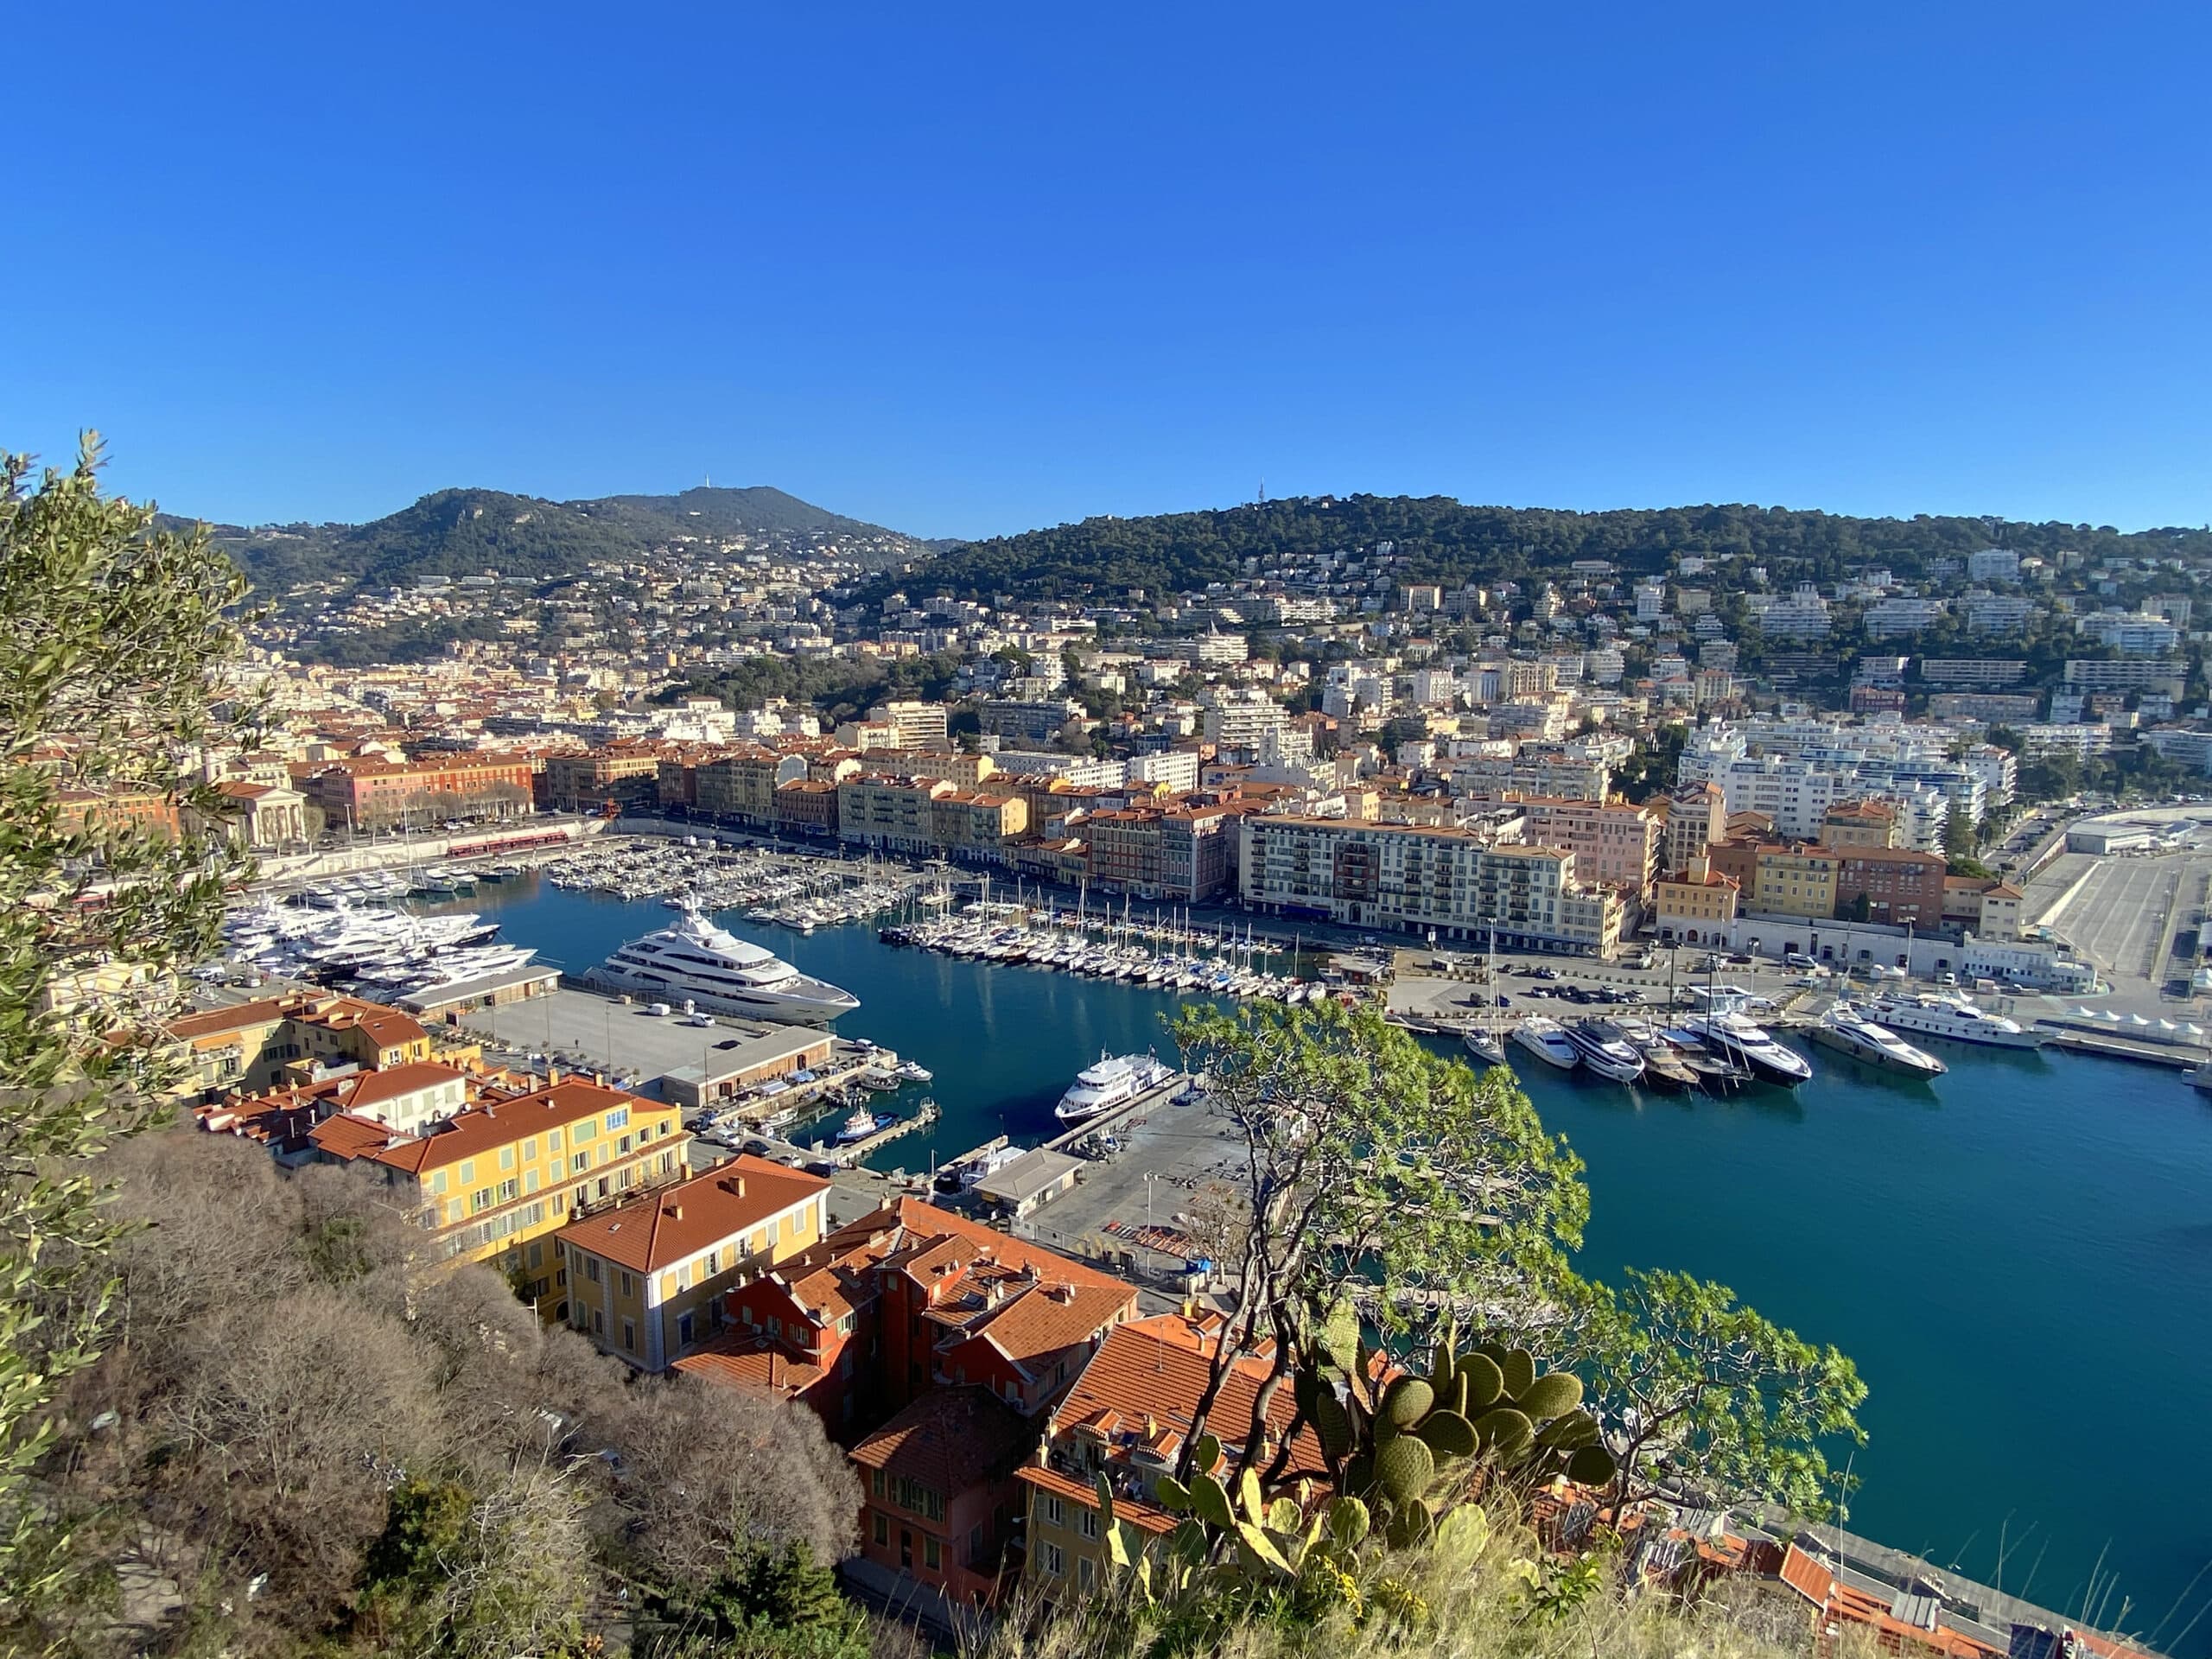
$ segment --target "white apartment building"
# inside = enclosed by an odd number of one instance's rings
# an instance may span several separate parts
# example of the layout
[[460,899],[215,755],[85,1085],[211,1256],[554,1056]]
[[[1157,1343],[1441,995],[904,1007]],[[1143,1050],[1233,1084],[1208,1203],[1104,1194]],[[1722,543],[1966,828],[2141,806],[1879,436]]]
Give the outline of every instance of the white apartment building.
[[2081,615],[2075,621],[2075,633],[2130,656],[2154,656],[2172,651],[2180,640],[2180,631],[2174,624],[2155,615],[2106,611]]
[[2186,766],[2205,775],[2212,775],[2212,732],[2173,728],[2152,729],[2142,734],[2139,741],[2169,761]]
[[1801,584],[1788,596],[1757,595],[1749,602],[1763,632],[1770,637],[1803,639],[1826,638],[1831,628],[1830,605],[1812,583]]
[[1979,582],[2016,582],[2019,576],[2020,560],[2018,553],[2007,549],[1992,548],[1980,550],[1968,555],[1966,563],[1966,573],[1969,581]]
[[2139,692],[2178,697],[2184,690],[2190,665],[2183,659],[2069,659],[2065,665],[2064,684],[2069,689],[2093,693]]
[[940,751],[949,750],[948,710],[943,704],[903,699],[878,705],[868,711],[868,724],[890,724],[897,732],[896,748]]
[[2070,722],[2026,723],[2018,728],[2024,741],[2025,753],[2031,760],[2062,755],[2082,760],[2110,750],[2112,740],[2111,728],[2102,724]]
[[1200,699],[1203,735],[1217,747],[1258,750],[1265,735],[1280,731],[1287,722],[1287,712],[1266,690],[1252,687],[1215,686],[1208,688]]
[[1573,853],[1520,844],[1494,844],[1472,830],[1300,817],[1250,817],[1242,823],[1240,888],[1245,905],[1274,914],[1473,941],[1489,939],[1494,926],[1500,946],[1609,957],[1618,944],[1624,910],[1618,893],[1608,887],[1586,887],[1577,880]]
[[1127,782],[1181,793],[1194,791],[1199,786],[1200,757],[1195,750],[1171,750],[1133,757],[1127,764]]
[[2025,597],[1988,594],[1969,594],[1960,602],[1968,632],[2012,636],[2019,634],[2037,608],[2035,601]]
[[1869,639],[1881,639],[1916,632],[1933,626],[1948,613],[1948,605],[1942,600],[1909,597],[1889,597],[1868,606],[1863,618]]

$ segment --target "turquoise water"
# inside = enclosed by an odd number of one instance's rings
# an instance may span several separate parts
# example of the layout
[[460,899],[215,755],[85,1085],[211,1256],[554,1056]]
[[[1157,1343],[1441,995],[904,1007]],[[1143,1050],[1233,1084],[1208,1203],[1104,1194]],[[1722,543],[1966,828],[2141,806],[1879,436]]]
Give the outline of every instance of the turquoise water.
[[[1758,1088],[1731,1102],[1658,1096],[1544,1071],[1522,1080],[1544,1117],[1588,1162],[1593,1208],[1582,1266],[1600,1278],[1624,1264],[1677,1267],[1726,1283],[1774,1319],[1853,1355],[1870,1387],[1852,1527],[1990,1582],[2004,1533],[2003,1588],[2070,1612],[2098,1562],[2133,1607],[2125,1624],[2149,1637],[2185,1592],[2190,1600],[2158,1637],[2174,1652],[2212,1656],[2212,1615],[2178,1643],[2174,1637],[2212,1592],[2212,1575],[2186,1589],[2212,1556],[2212,1522],[2193,1500],[2212,1483],[2206,1367],[2212,1359],[2212,1112],[2178,1072],[2064,1055],[1948,1049],[1951,1071],[1931,1085],[1894,1082],[1815,1050],[1815,1079],[1794,1093]],[[737,922],[738,930],[861,998],[842,1028],[888,1045],[937,1073],[927,1090],[946,1110],[934,1130],[893,1143],[874,1161],[918,1168],[1003,1132],[1030,1141],[1054,1128],[1050,1109],[1075,1071],[1101,1053],[1169,1048],[1159,1021],[1176,999],[1041,969],[986,966],[880,944],[869,926],[799,934]],[[505,935],[577,971],[669,918],[664,908],[538,888],[534,882],[470,901],[505,923]]]

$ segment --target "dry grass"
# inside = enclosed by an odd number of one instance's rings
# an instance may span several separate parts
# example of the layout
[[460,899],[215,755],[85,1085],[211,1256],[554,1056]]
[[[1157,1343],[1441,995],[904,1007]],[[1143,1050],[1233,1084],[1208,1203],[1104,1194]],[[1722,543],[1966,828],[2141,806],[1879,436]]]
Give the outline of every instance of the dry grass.
[[[1394,1558],[1362,1573],[1364,1618],[1339,1609],[1310,1623],[1262,1611],[1223,1625],[1177,1618],[1129,1595],[1104,1599],[1081,1611],[1047,1620],[1012,1612],[974,1659],[1135,1659],[1140,1655],[1203,1655],[1227,1659],[1808,1659],[1813,1651],[1810,1608],[1782,1586],[1745,1577],[1720,1581],[1690,1605],[1656,1592],[1625,1597],[1609,1567],[1587,1594],[1566,1605],[1538,1605],[1524,1564],[1542,1559],[1533,1538],[1516,1529],[1501,1529],[1479,1553],[1456,1557],[1446,1550]],[[1421,1601],[1422,1611],[1409,1619],[1380,1611],[1393,1599],[1392,1575]],[[1875,1649],[1847,1631],[1822,1657],[1860,1659]]]

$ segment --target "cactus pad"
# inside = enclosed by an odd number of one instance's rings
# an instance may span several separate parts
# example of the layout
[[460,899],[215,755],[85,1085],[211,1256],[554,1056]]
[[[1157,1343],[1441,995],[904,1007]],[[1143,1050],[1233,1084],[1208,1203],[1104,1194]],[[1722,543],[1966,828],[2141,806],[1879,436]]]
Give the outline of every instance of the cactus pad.
[[1404,1505],[1421,1497],[1435,1476],[1434,1457],[1426,1443],[1415,1436],[1401,1436],[1379,1450],[1375,1459],[1376,1483],[1382,1491],[1396,1505]]
[[1408,1376],[1400,1377],[1390,1384],[1381,1402],[1380,1414],[1400,1429],[1411,1428],[1430,1412],[1435,1402],[1435,1391],[1427,1382],[1417,1377]]
[[1543,1421],[1566,1414],[1580,1404],[1583,1391],[1580,1379],[1572,1372],[1554,1371],[1536,1378],[1527,1389],[1518,1391],[1516,1397],[1519,1408],[1534,1421]]
[[1478,1449],[1478,1438],[1471,1421],[1464,1414],[1451,1411],[1432,1412],[1415,1432],[1439,1459],[1471,1457]]

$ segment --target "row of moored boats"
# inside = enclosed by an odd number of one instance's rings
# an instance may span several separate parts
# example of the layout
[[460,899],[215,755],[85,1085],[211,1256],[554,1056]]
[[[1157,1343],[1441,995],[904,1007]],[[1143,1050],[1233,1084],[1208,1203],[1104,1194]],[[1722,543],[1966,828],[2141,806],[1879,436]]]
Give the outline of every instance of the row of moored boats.
[[[1811,1062],[1738,1009],[1709,1009],[1664,1027],[1633,1016],[1591,1018],[1566,1023],[1539,1014],[1526,1015],[1507,1033],[1471,1030],[1465,1039],[1471,1054],[1491,1064],[1505,1064],[1507,1042],[1560,1071],[1582,1070],[1611,1081],[1673,1090],[1733,1088],[1753,1080],[1790,1087],[1811,1079]],[[1961,996],[1897,995],[1860,1005],[1840,1001],[1802,1031],[1809,1041],[1859,1063],[1901,1077],[1930,1078],[1948,1070],[1944,1062],[1909,1039],[1905,1033],[1991,1046],[2034,1049],[2048,1039],[2049,1033],[2026,1028]]]

